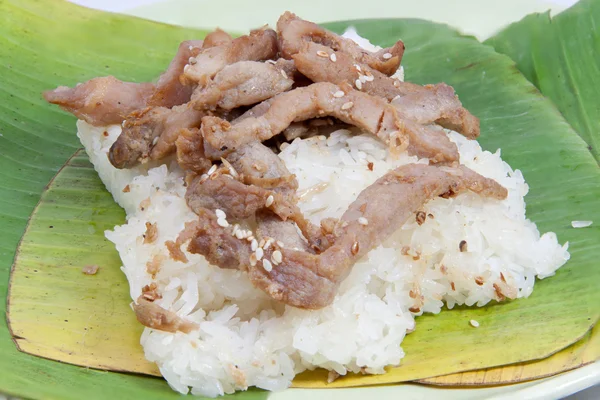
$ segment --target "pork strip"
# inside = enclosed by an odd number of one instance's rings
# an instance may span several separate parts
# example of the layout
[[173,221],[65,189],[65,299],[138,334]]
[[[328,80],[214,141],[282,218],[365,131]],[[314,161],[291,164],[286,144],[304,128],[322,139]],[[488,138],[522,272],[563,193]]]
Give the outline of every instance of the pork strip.
[[[189,207],[197,214],[203,209],[212,210],[221,209],[231,220],[243,220],[254,216],[258,210],[269,208],[283,220],[290,218],[297,219],[300,212],[295,203],[282,194],[254,185],[248,185],[241,182],[231,176],[226,167],[222,167],[209,176],[198,176],[193,179],[186,192],[185,198]],[[267,203],[268,198],[272,196],[272,202]]]
[[[429,200],[439,196],[447,197],[457,195],[468,190],[475,192],[483,196],[501,200],[507,197],[507,190],[493,180],[484,177],[465,167],[452,168],[431,166],[420,164],[409,164],[389,172],[363,191],[343,215],[335,233],[336,239],[332,246],[319,255],[309,254],[305,252],[286,248],[282,249],[283,261],[269,272],[260,266],[249,268],[250,278],[254,284],[275,299],[296,307],[314,309],[325,307],[332,302],[340,282],[347,276],[352,266],[369,251],[380,244],[420,209]],[[268,259],[272,257],[272,250],[268,249],[263,256]]]
[[233,39],[229,34],[219,28],[212,32],[207,35],[204,39],[203,49],[224,45],[229,44]]
[[196,56],[207,43],[200,40],[184,41],[180,44],[176,54],[165,72],[159,78],[154,93],[147,103],[148,106],[160,106],[169,108],[186,103],[190,100],[194,87],[190,85],[184,85],[180,82],[179,77],[182,73],[185,66],[188,62],[190,58]]
[[456,131],[471,139],[478,137],[480,132],[479,120],[464,108],[455,93],[453,88],[443,83],[422,86],[407,82],[403,82],[385,75],[363,63],[359,62],[349,54],[342,51],[335,52],[337,62],[333,62],[327,57],[321,57],[318,52],[330,51],[327,47],[317,43],[308,42],[304,44],[302,51],[292,56],[300,73],[306,76],[315,82],[330,82],[336,84],[348,83],[354,87],[372,95],[384,98],[392,103],[397,109],[401,117],[410,119],[421,124],[429,124],[435,122],[445,127]]
[[404,50],[404,45],[402,41],[398,41],[393,47],[384,49],[374,53],[364,50],[360,46],[350,39],[345,38],[323,28],[314,23],[307,21],[301,19],[294,14],[286,11],[280,18],[277,23],[280,50],[284,58],[289,58],[301,51],[305,43],[310,42],[320,43],[325,46],[334,51],[341,51],[350,54],[354,59],[371,67],[387,75],[393,75],[400,65]]
[[291,88],[294,82],[291,78],[294,68],[293,60],[281,60],[274,64],[251,61],[242,61],[225,66],[207,85],[198,87],[193,94],[192,99],[195,108],[200,110],[207,109],[213,110],[217,107],[228,110],[241,106],[252,105],[268,99]]
[[121,124],[128,114],[140,108],[144,107],[154,91],[154,85],[150,83],[134,83],[121,81],[112,76],[94,78],[73,88],[61,86],[51,91],[46,91],[43,95],[46,101],[58,105],[64,110],[74,114],[77,118],[81,119],[94,126],[103,126],[113,124]]
[[196,57],[191,58],[189,64],[184,67],[184,71],[180,79],[185,83],[196,83],[203,86],[228,64],[232,64],[241,61],[259,61],[271,59],[275,57],[277,53],[277,34],[271,29],[252,30],[249,35],[244,35],[224,44],[202,50]]
[[204,155],[204,148],[203,139],[198,128],[192,128],[190,129],[181,129],[178,133],[176,141],[176,146],[177,162],[183,170],[192,172],[196,174],[201,174],[206,172],[211,168],[212,164]]
[[[205,153],[209,158],[217,159],[253,141],[265,141],[280,133],[292,123],[317,117],[332,116],[346,123],[354,125],[378,137],[394,151],[401,151],[407,148],[410,153],[423,157],[431,158],[435,162],[452,162],[458,160],[458,152],[455,146],[443,132],[433,131],[425,136],[418,134],[425,128],[419,128],[409,120],[400,120],[395,109],[384,100],[353,89],[347,84],[338,86],[330,83],[322,82],[280,94],[271,101],[269,109],[261,116],[243,119],[236,123],[231,124],[216,117],[203,117],[201,131],[205,141]],[[422,146],[422,142],[430,138],[436,139],[427,142],[427,146]]]
[[170,109],[163,107],[148,107],[131,113],[124,122],[122,132],[110,149],[109,156],[111,164],[117,168],[131,168],[148,159],[156,160],[161,159],[175,151],[175,142],[181,129],[198,127],[205,113],[194,109],[188,103]]

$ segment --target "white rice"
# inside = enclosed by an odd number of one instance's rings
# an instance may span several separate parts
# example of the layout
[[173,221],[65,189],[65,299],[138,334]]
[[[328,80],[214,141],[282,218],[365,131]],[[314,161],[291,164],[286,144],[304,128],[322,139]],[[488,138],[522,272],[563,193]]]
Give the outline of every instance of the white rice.
[[[478,143],[449,131],[448,136],[459,146],[461,163],[505,186],[510,193],[505,201],[484,199],[472,193],[465,193],[453,199],[438,198],[427,203],[424,210],[429,216],[421,226],[410,219],[383,244],[367,254],[344,280],[332,305],[318,311],[306,311],[278,304],[251,284],[244,273],[211,266],[200,256],[186,253],[189,263],[176,262],[170,259],[164,241],[175,239],[185,223],[196,218],[184,200],[183,174],[176,164],[140,167],[130,170],[117,170],[108,162],[107,151],[121,132],[120,125],[97,129],[79,120],[78,135],[101,178],[117,202],[127,211],[127,223],[105,233],[119,252],[130,287],[131,298],[136,300],[144,286],[154,281],[163,297],[156,303],[201,326],[197,332],[173,334],[146,328],[141,338],[147,359],[156,363],[172,388],[180,392],[213,397],[255,386],[268,390],[280,390],[288,387],[295,375],[307,369],[322,367],[342,375],[364,369],[371,373],[384,373],[384,366],[400,364],[404,354],[401,343],[406,333],[415,329],[415,315],[440,312],[444,303],[450,308],[457,304],[482,306],[496,298],[494,284],[500,285],[505,294],[513,290],[518,297],[528,297],[532,292],[536,278],[549,277],[570,258],[566,245],[560,246],[554,233],[540,235],[534,223],[526,219],[524,197],[529,189],[520,171],[514,171],[500,158],[500,151],[493,154],[482,150]],[[315,223],[325,217],[339,217],[360,191],[391,169],[412,162],[428,163],[405,154],[396,159],[391,158],[383,144],[367,134],[355,136],[341,129],[325,140],[315,137],[304,140],[297,139],[283,150],[280,156],[299,180],[300,208]],[[146,222],[156,223],[159,238],[152,245],[143,243]],[[158,255],[164,256],[161,267],[154,279],[146,270],[146,263]],[[467,252],[461,252],[458,245],[461,240],[467,241]],[[366,167],[373,162],[373,171]]]

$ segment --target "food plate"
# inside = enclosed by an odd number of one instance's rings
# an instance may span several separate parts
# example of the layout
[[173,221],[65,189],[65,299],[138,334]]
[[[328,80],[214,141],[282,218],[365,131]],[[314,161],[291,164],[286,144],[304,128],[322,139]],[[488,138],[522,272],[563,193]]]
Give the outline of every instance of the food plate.
[[289,392],[292,393],[294,392]]

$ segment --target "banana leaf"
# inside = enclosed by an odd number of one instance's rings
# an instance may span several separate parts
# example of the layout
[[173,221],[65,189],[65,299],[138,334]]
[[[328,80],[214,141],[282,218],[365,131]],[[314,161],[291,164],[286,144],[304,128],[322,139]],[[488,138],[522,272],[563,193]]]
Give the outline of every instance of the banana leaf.
[[499,52],[509,56],[515,61],[519,71],[556,105],[565,118],[589,145],[589,149],[597,160],[600,160],[600,108],[598,104],[597,88],[600,87],[600,33],[597,28],[600,23],[600,2],[592,0],[581,0],[578,4],[552,18],[549,12],[532,14],[511,25],[485,42],[492,46]]
[[[112,74],[124,80],[149,81],[166,66],[179,41],[203,36],[202,32],[88,10],[58,1],[14,0],[0,2],[0,127],[1,205],[0,214],[0,295],[6,297],[9,267],[33,209],[53,176],[67,163],[50,185],[32,218],[15,260],[9,302],[9,315],[15,343],[26,352],[75,364],[111,369],[153,373],[143,359],[134,338],[141,332],[129,310],[125,277],[120,275],[118,257],[102,237],[102,229],[122,221],[122,212],[111,201],[81,153],[71,157],[80,147],[74,134],[74,118],[44,103],[39,92],[60,85],[71,85],[95,76]],[[572,219],[598,219],[595,201],[600,192],[600,175],[586,145],[550,103],[517,71],[511,60],[443,25],[414,20],[381,20],[338,23],[328,26],[338,32],[350,23],[377,44],[386,45],[401,37],[408,46],[404,63],[410,80],[421,83],[444,81],[455,87],[465,105],[482,119],[482,145],[492,151],[502,146],[504,159],[523,171],[532,190],[527,198],[529,215],[543,231],[556,230],[561,241],[570,240],[572,259],[556,276],[537,283],[531,298],[474,310],[463,308],[419,318],[417,330],[402,343],[407,355],[402,366],[385,375],[390,383],[545,358],[583,338],[599,317],[600,295],[594,290],[600,280],[600,272],[594,265],[600,233],[595,226],[577,231],[569,227]],[[161,379],[113,373],[54,362],[18,352],[4,320],[0,324],[0,391],[30,398],[135,398],[161,398],[175,396]],[[296,386],[323,386],[322,376],[306,374],[297,381]],[[336,382],[341,386],[374,383],[371,377],[351,377]],[[95,263],[102,267],[96,276],[83,276],[81,267]],[[266,393],[254,390],[233,397],[264,397]],[[467,323],[476,318],[482,325],[475,331]],[[101,358],[112,353],[118,358]]]

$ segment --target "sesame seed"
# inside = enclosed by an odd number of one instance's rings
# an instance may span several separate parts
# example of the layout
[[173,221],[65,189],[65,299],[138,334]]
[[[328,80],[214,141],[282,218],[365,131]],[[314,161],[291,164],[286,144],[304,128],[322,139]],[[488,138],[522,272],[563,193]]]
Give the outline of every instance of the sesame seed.
[[239,229],[239,225],[237,224],[235,224],[232,229],[232,236],[235,236],[237,232]]
[[208,176],[212,175],[216,170],[217,168],[216,164],[214,165],[212,165],[212,166],[207,173]]
[[365,80],[369,82],[373,81],[374,79],[374,77],[371,73],[370,75],[368,74],[366,75],[365,76]]
[[384,53],[383,56],[384,59],[388,59],[392,58],[392,54],[390,53]]
[[194,47],[191,45],[189,47],[188,45],[188,50],[191,51],[192,51]]
[[158,136],[153,139],[152,144],[153,146],[156,145],[157,141],[158,143],[159,138]]
[[333,62],[336,62],[337,60],[336,54],[334,53],[333,52],[330,56],[330,60]]
[[184,73],[188,71],[190,67],[189,63],[188,65],[187,63],[184,67],[183,72],[184,70]]
[[255,238],[251,242],[251,249],[252,251],[256,251],[258,247],[258,243]]
[[244,231],[242,230],[237,230],[235,234],[236,238],[241,239],[245,238],[244,237]]
[[338,91],[333,94],[333,96],[336,98],[340,98],[344,96],[346,94],[342,91]]
[[362,71],[361,67],[357,64],[354,64],[355,69],[360,72]]
[[363,217],[359,217],[358,220],[359,224],[364,225],[364,226],[368,225],[368,221],[367,218]]
[[233,166],[226,159],[222,158],[221,159],[222,163],[227,167],[231,175],[231,176],[236,177],[240,176],[239,175]]
[[256,255],[256,259],[260,261],[262,258],[264,254],[264,252],[262,248],[260,247],[258,247],[255,252],[254,254]]
[[470,325],[476,328],[479,327],[480,323],[479,325],[478,321],[474,320],[470,320]]
[[246,237],[246,240],[249,242],[253,242],[251,241],[255,239],[256,238],[252,235],[248,237]]
[[270,261],[266,260],[263,260],[263,268],[268,272],[272,271],[273,267]]
[[399,87],[400,85],[400,81],[396,80],[394,80],[393,86],[395,87]]
[[283,248],[284,248],[284,243],[281,241],[277,241],[276,243],[278,247]]
[[251,254],[249,258],[250,264],[251,266],[255,266],[257,263],[256,255],[254,254],[255,253]]
[[361,74],[362,75],[359,75],[358,79],[362,82],[360,83],[365,83],[367,81],[366,76]]
[[284,70],[280,70],[280,72],[284,79],[287,79],[288,77],[285,71]]
[[361,90],[362,88],[362,83],[358,78],[355,82],[355,85],[358,90]]
[[326,58],[330,56],[329,55],[327,52],[320,50],[316,52],[316,54],[321,57],[322,57]]
[[274,244],[274,239],[270,238],[268,239],[267,239],[264,246],[263,247],[264,251],[265,250],[269,249],[272,244],[273,242]]
[[348,103],[344,103],[341,108],[343,110],[347,110],[353,107],[353,102],[346,102]]
[[272,256],[272,260],[276,265],[282,262],[282,253],[278,250],[277,250],[273,252]]
[[217,209],[216,208],[215,213],[217,217],[217,218],[221,219],[226,219],[226,215],[225,212],[219,209]]
[[358,253],[359,249],[359,244],[358,242],[354,242],[351,248],[351,251],[352,255],[356,255]]
[[225,228],[229,226],[229,222],[228,224],[227,220],[219,218],[217,221],[217,224],[220,226]]
[[266,243],[265,239],[261,239],[259,243],[259,247],[260,247],[262,248],[265,244]]
[[273,60],[268,60],[265,62],[273,65],[274,65],[277,63]]
[[273,195],[269,195],[267,199],[266,198],[265,206],[268,207],[269,207],[274,203],[274,199]]
[[200,182],[201,184],[205,182],[209,177],[207,174],[202,174],[200,178]]

